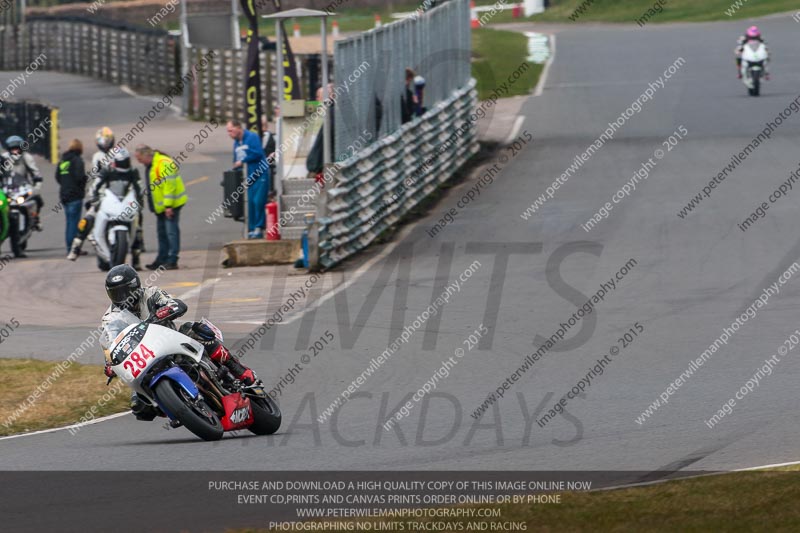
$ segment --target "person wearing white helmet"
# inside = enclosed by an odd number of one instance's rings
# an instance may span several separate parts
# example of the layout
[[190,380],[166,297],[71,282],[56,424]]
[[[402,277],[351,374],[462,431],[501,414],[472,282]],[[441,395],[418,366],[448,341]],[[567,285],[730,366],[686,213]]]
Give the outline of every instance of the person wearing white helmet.
[[[87,194],[91,194],[98,182],[100,173],[103,169],[108,168],[113,158],[111,151],[115,141],[114,132],[106,126],[99,129],[96,133],[95,140],[98,150],[92,157],[91,165],[88,173],[87,186]],[[73,242],[67,256],[68,260],[75,261],[79,255],[86,254],[80,250],[87,237],[94,246],[96,244],[92,235],[92,231],[96,215],[96,206],[87,203],[85,216],[78,222],[78,233]]]
[[[117,147],[111,151],[113,158],[111,164],[100,171],[92,187],[86,206],[87,212],[96,213],[104,191],[111,186],[115,190],[128,191],[132,186],[135,192],[140,217],[144,203],[144,198],[141,186],[141,180],[137,169],[132,167],[130,154],[125,148]],[[142,234],[141,227],[139,227],[131,247],[133,269],[141,270],[140,262]],[[86,228],[79,227],[80,231],[78,236],[74,239],[68,259],[75,261],[80,254],[80,250],[84,241]],[[94,219],[89,226],[93,225]]]

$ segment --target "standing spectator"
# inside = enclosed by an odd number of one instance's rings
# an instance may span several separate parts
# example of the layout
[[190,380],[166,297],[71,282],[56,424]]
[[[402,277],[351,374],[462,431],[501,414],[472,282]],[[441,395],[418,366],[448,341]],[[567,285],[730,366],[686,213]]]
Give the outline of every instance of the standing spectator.
[[78,225],[82,212],[82,203],[84,198],[87,179],[84,162],[82,158],[83,146],[80,140],[74,139],[70,144],[67,151],[63,153],[56,170],[55,178],[60,187],[59,197],[66,216],[66,247],[69,254],[74,239],[78,232]]
[[427,109],[424,105],[424,92],[426,81],[422,76],[416,76],[414,79],[414,101],[415,107],[414,112],[416,116],[423,116]]
[[[312,178],[324,186],[324,181],[323,177],[324,169],[324,122],[317,133],[306,160],[306,167]],[[329,140],[329,148],[332,160],[336,160],[336,155],[334,151],[335,143],[335,100],[336,96],[333,83],[328,83],[328,101],[321,104],[326,107],[325,112],[322,116],[325,121],[326,117],[330,124],[329,131],[330,135]],[[317,91],[317,100],[322,102],[323,98],[322,93],[322,86]]]
[[270,131],[269,124],[266,115],[262,115],[262,129],[263,133],[262,138],[262,146],[265,153],[269,164],[270,176],[272,177],[276,175],[275,171],[276,169],[275,153],[276,149],[276,142],[277,138],[274,132]]
[[158,253],[154,262],[145,266],[151,270],[155,270],[162,266],[168,270],[178,269],[178,263],[180,247],[180,231],[179,226],[181,209],[188,201],[183,181],[178,172],[179,168],[175,161],[167,155],[146,145],[139,145],[135,151],[135,156],[138,162],[144,165],[148,184],[148,202],[150,210],[155,214],[157,219]]
[[266,226],[266,219],[265,209],[267,201],[267,195],[270,188],[270,173],[269,164],[257,133],[244,129],[240,121],[228,121],[226,129],[229,135],[234,141],[234,168],[242,168],[246,163],[247,167],[248,207],[248,239],[263,239]]
[[405,68],[405,85],[403,94],[401,98],[401,123],[407,123],[413,119],[416,102],[415,101],[415,93],[412,86],[415,76],[414,71],[410,68]]

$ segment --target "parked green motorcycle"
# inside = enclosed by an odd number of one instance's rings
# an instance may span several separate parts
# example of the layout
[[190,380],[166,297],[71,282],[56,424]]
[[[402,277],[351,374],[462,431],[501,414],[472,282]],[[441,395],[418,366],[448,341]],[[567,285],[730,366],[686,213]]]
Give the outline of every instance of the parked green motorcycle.
[[9,230],[9,201],[7,195],[1,186],[0,189],[0,249],[2,249],[2,244],[8,236]]

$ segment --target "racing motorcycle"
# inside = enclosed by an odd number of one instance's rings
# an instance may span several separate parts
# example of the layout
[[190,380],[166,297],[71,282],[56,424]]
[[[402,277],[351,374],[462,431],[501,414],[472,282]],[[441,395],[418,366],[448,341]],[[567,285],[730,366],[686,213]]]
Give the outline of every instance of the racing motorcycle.
[[0,186],[0,248],[8,235],[9,223],[9,201],[3,189]]
[[742,81],[747,88],[750,96],[760,96],[761,79],[765,73],[766,63],[768,56],[768,52],[766,47],[763,42],[752,40],[747,42],[743,48],[741,66]]
[[[226,367],[218,365],[206,355],[203,345],[178,331],[160,324],[157,316],[143,321],[127,310],[117,310],[110,316],[101,338],[101,346],[109,353],[112,368],[118,378],[137,393],[140,399],[156,408],[160,415],[169,418],[169,428],[185,427],[203,440],[212,441],[221,439],[224,432],[246,429],[257,435],[267,435],[275,433],[281,425],[281,413],[278,406],[269,396],[260,382],[249,386],[234,378]],[[203,319],[222,343],[222,333],[212,323]]]
[[98,266],[101,270],[106,271],[115,266],[125,263],[129,247],[132,243],[138,226],[138,213],[141,208],[133,187],[128,186],[127,191],[124,184],[114,181],[104,192],[98,208],[92,235],[97,256]]
[[34,216],[37,211],[36,194],[34,188],[25,180],[11,174],[5,178],[6,201],[8,205],[8,234],[14,256],[22,256],[27,247],[28,241],[34,230]]

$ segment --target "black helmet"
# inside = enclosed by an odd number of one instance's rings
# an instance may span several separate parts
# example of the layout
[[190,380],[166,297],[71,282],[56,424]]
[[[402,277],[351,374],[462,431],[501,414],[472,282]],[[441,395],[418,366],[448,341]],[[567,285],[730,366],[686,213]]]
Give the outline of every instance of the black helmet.
[[135,308],[138,304],[143,291],[139,277],[136,271],[130,265],[124,264],[113,267],[107,275],[105,285],[108,296],[115,306],[130,310]]

